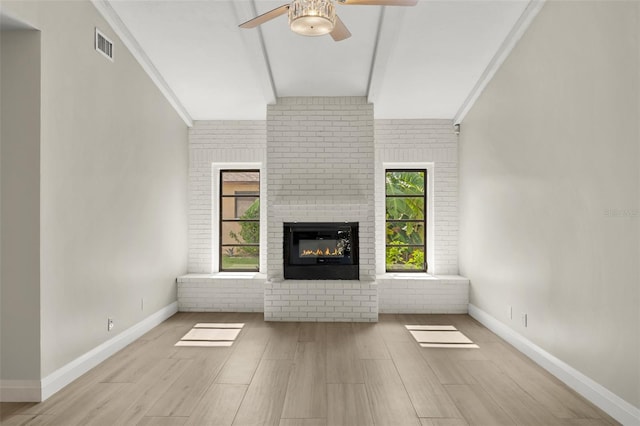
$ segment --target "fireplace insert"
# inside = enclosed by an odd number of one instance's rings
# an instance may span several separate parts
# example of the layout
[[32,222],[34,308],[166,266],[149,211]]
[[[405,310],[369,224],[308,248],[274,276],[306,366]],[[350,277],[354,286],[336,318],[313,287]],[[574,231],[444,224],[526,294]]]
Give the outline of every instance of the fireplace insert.
[[295,223],[284,223],[284,279],[336,279],[359,280],[358,245],[358,223],[352,222],[345,222]]

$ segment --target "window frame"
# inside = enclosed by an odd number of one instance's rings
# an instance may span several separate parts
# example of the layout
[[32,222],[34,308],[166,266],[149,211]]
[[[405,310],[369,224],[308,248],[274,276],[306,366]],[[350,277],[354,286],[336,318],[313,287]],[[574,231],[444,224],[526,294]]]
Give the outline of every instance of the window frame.
[[[427,273],[429,269],[428,252],[429,233],[427,228],[430,205],[428,204],[429,174],[429,169],[426,167],[385,167],[383,176],[384,194],[384,265],[385,273]],[[388,172],[422,172],[424,175],[424,189],[422,194],[415,195],[413,194],[405,194],[391,195],[387,193],[386,177]],[[405,247],[422,248],[424,253],[424,261],[423,268],[419,269],[387,269],[386,255],[388,247]],[[386,206],[388,198],[422,198],[423,202],[424,210],[422,219],[391,219],[387,218]],[[423,244],[388,244],[386,231],[389,223],[422,223],[424,235]]]
[[[218,190],[218,240],[217,244],[218,252],[218,272],[252,272],[259,273],[261,261],[262,220],[261,182],[261,170],[257,168],[246,169],[244,168],[220,168],[218,171],[218,179],[219,183]],[[243,269],[239,268],[227,269],[223,268],[223,247],[258,247],[258,261],[257,268],[251,269]],[[258,223],[259,228],[258,239],[258,243],[232,244],[223,244],[223,223]],[[230,199],[247,198],[251,198],[260,200],[260,207],[258,219],[240,219],[236,217],[232,219],[224,219],[223,208],[223,201],[225,198]],[[223,177],[224,173],[258,173],[258,191],[251,194],[224,194],[223,188],[224,182]],[[237,207],[234,203],[234,216],[238,216],[237,215]]]

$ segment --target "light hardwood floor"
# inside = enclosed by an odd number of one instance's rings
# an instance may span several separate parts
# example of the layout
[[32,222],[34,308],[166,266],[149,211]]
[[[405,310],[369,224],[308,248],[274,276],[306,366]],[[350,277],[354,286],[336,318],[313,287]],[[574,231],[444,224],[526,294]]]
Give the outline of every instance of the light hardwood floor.
[[[281,426],[388,425],[445,426],[478,425],[555,425],[578,426],[615,425],[613,420],[468,316],[464,315],[381,315],[379,323],[266,323],[260,314],[223,313],[178,313],[43,403],[0,403],[1,425],[160,425],[277,425]],[[245,327],[232,347],[194,348],[172,346],[197,322],[245,322]],[[422,349],[404,328],[404,324],[449,324],[455,326],[479,345],[480,349]]]

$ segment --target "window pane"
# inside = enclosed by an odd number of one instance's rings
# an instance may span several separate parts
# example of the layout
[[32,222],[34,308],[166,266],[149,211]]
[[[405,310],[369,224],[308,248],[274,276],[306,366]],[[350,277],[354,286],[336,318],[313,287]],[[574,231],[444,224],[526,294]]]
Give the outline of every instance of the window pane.
[[222,245],[235,244],[259,243],[260,230],[260,226],[259,222],[222,222],[221,236]]
[[386,267],[387,271],[422,271],[426,270],[425,259],[425,254],[423,248],[400,246],[395,247],[386,247]]
[[421,195],[425,193],[425,175],[424,171],[387,171],[385,176],[386,190],[386,195]]
[[222,195],[234,195],[239,192],[259,194],[259,172],[255,171],[222,171]]
[[259,271],[259,247],[234,247],[222,246],[222,260],[221,269],[228,270],[246,270]]
[[222,219],[259,219],[260,209],[259,198],[255,197],[224,197],[222,200]]
[[401,244],[424,245],[425,238],[424,223],[420,222],[387,222],[386,227],[386,244],[392,244],[396,243]]
[[424,197],[390,197],[386,199],[386,218],[390,220],[399,219],[424,219]]

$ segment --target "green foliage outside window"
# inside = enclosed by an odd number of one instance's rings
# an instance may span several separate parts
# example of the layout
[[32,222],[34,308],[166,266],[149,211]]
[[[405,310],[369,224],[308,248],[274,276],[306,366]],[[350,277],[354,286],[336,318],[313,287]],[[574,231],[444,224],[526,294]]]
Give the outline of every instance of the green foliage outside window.
[[386,172],[385,177],[386,205],[386,270],[391,271],[426,271],[425,253],[426,249],[425,239],[425,205],[426,201],[425,192],[426,170],[391,170]]

